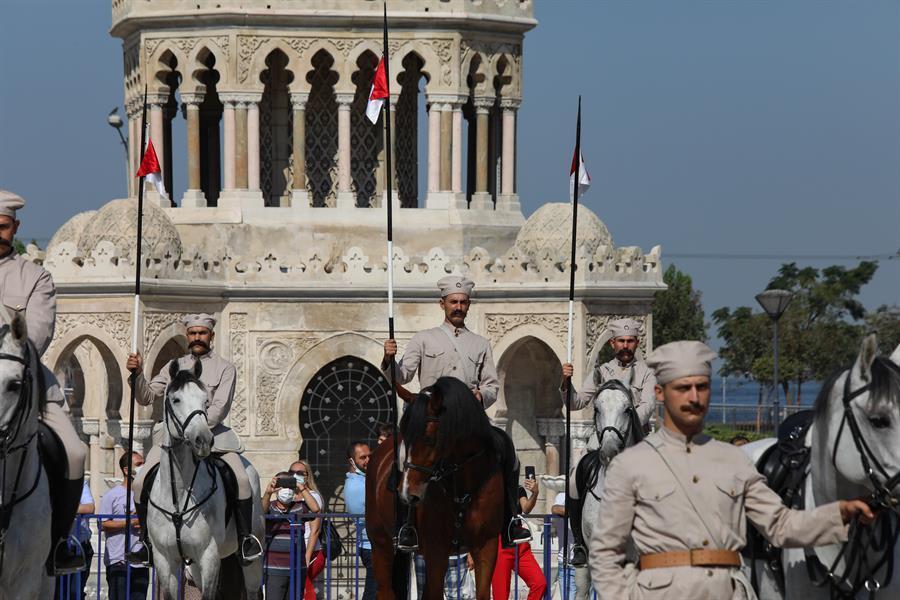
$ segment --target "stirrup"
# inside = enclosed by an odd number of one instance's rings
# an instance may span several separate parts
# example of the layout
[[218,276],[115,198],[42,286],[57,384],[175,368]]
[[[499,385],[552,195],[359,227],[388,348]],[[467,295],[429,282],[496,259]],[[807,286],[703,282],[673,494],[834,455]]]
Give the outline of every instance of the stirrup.
[[404,523],[398,532],[396,540],[396,549],[402,552],[411,553],[417,552],[419,543],[417,531],[414,526],[413,526],[408,523]]
[[[252,534],[248,534],[240,540],[240,552],[242,561],[246,563],[250,563],[258,559],[262,556],[263,552],[262,546],[258,538]],[[248,544],[256,545],[252,549],[248,548]]]
[[148,541],[141,540],[142,546],[140,549],[126,553],[126,559],[132,566],[137,567],[149,568],[153,566],[152,552]]
[[572,551],[572,556],[569,562],[569,566],[577,568],[583,567],[587,565],[587,553],[585,547],[579,544],[574,544]]
[[[57,541],[53,546],[46,562],[46,570],[49,575],[54,576],[60,576],[73,574],[85,570],[86,566],[85,557],[80,543],[76,544],[77,548],[74,552],[70,551],[69,542],[69,537]],[[57,560],[60,558],[64,560]]]
[[[516,516],[511,519],[507,528],[507,536],[511,544],[516,545],[529,542],[533,539],[531,531],[524,522],[524,519],[520,516]],[[517,529],[523,535],[514,535]]]

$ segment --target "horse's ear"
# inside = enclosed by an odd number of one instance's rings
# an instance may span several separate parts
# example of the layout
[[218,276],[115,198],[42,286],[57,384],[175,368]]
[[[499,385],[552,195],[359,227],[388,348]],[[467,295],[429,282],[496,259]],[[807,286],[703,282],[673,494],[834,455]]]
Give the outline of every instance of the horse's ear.
[[202,373],[202,365],[200,360],[196,359],[194,363],[193,369],[193,373],[196,378],[199,379]]
[[890,356],[890,360],[895,364],[899,366],[900,366],[900,344],[898,344],[898,345]]
[[878,352],[877,335],[873,333],[866,336],[862,342],[859,354],[853,367],[851,372],[851,376],[855,381],[867,383],[871,378],[871,367]]
[[170,380],[174,379],[177,375],[180,370],[180,367],[177,359],[172,359],[169,364],[169,372]]
[[27,338],[27,326],[25,316],[20,312],[15,312],[10,325],[13,338],[18,342],[23,343]]

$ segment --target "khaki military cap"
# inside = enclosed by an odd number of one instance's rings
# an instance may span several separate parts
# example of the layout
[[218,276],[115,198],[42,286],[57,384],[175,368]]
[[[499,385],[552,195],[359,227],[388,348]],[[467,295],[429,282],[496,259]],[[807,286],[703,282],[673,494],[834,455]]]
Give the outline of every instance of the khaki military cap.
[[200,313],[198,314],[191,314],[184,317],[182,321],[186,328],[197,327],[204,327],[213,332],[217,320],[211,315],[204,313]]
[[654,370],[658,383],[662,385],[683,377],[694,376],[711,376],[711,361],[717,357],[716,353],[705,344],[698,341],[678,341],[663,345],[655,349],[646,359],[648,366]]
[[16,211],[24,207],[26,202],[18,195],[10,191],[0,189],[0,215],[8,216],[14,219],[16,216]]
[[627,337],[631,336],[638,337],[641,324],[636,320],[628,318],[614,320],[609,322],[607,328],[611,332],[612,338]]
[[442,298],[455,293],[462,293],[471,296],[475,283],[467,278],[459,276],[447,276],[440,279],[436,284],[440,290]]

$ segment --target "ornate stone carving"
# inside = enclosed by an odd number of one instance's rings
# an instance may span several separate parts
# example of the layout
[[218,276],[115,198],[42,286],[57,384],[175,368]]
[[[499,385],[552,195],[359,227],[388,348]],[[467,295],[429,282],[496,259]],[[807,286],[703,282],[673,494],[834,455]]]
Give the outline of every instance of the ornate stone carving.
[[[547,203],[540,207],[526,222],[517,235],[516,246],[535,263],[540,263],[548,255],[556,260],[566,256],[571,247],[572,209],[570,203]],[[596,249],[602,245],[612,245],[612,238],[604,223],[591,210],[579,211],[577,239],[580,245],[586,248],[588,255],[593,254]]]
[[313,38],[287,38],[282,40],[299,55],[303,56],[306,50],[310,48],[315,41]]
[[452,74],[451,70],[453,54],[453,48],[452,41],[448,40],[429,40],[421,42],[431,47],[440,60],[441,76],[442,82],[446,85],[452,85]]
[[647,331],[646,332],[647,315],[623,314],[615,314],[611,315],[588,315],[585,324],[585,356],[589,355],[606,328],[609,321],[624,318],[631,318],[641,323],[639,330],[639,348],[645,356],[647,352],[646,337]]
[[355,48],[358,43],[358,41],[354,39],[336,39],[332,41],[336,48],[342,53],[344,57],[348,57],[351,51]]
[[237,40],[238,48],[238,80],[242,83],[246,82],[249,75],[253,54],[270,38],[255,36],[238,36]]
[[82,326],[103,331],[116,341],[119,346],[126,351],[130,349],[132,327],[130,314],[125,312],[110,313],[57,314],[54,338],[52,345],[56,343],[74,329]]
[[546,314],[538,313],[534,314],[504,315],[500,314],[486,314],[485,319],[487,336],[493,345],[497,343],[510,331],[522,325],[531,324],[537,325],[552,333],[559,341],[565,344],[567,337],[568,318],[566,314]]
[[145,40],[144,44],[145,54],[145,61],[149,62],[150,59],[153,55],[158,47],[164,40],[163,38],[158,38],[154,39],[149,39]]
[[146,313],[143,317],[143,327],[144,331],[143,350],[145,352],[149,350],[156,342],[159,336],[163,330],[181,321],[188,313],[182,311],[177,313]]
[[230,41],[229,36],[225,35],[211,38],[214,43],[222,50],[224,56],[223,57],[226,61],[229,59],[230,47]]
[[178,38],[170,40],[173,45],[179,49],[184,55],[189,55],[190,53],[200,40],[197,38]]
[[258,364],[262,367],[256,371],[256,435],[277,435],[279,431],[276,415],[276,407],[278,392],[295,358],[300,356],[317,342],[318,338],[310,336],[288,338],[282,337],[276,338],[261,338],[257,340]]
[[247,381],[247,358],[246,354],[247,338],[247,313],[232,313],[229,317],[229,322],[231,361],[235,364],[236,372],[235,390],[230,415],[232,428],[239,433],[249,433],[247,426],[247,420],[248,408],[246,379]]

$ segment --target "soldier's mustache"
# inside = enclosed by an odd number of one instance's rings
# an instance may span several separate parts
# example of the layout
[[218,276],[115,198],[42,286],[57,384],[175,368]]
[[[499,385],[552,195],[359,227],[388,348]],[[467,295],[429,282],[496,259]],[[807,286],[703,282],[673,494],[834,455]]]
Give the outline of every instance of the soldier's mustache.
[[700,404],[694,403],[690,403],[682,407],[682,411],[686,412],[703,413],[705,408]]
[[12,247],[10,246],[12,245],[10,241],[5,239],[6,238],[0,238],[0,246]]
[[198,346],[204,348],[209,348],[208,344],[205,342],[201,340],[196,340],[190,343],[191,348]]

